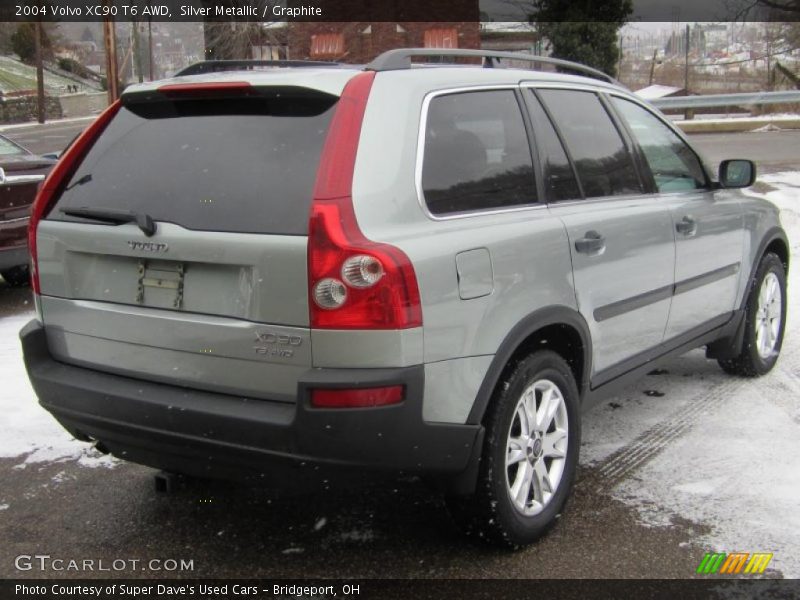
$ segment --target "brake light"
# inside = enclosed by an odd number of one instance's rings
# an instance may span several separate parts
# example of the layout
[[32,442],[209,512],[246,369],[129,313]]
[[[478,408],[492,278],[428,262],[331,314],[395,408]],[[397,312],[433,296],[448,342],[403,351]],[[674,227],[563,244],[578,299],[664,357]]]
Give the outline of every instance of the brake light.
[[35,294],[40,294],[36,234],[39,222],[46,216],[59,194],[91,147],[108,124],[120,109],[121,104],[119,100],[113,103],[103,112],[77,137],[60,158],[41,186],[32,206],[28,230],[28,245],[31,258],[31,286]]
[[309,225],[308,252],[309,299],[311,327],[325,329],[402,329],[422,326],[421,304],[416,276],[408,256],[397,247],[368,240],[358,227],[352,203],[352,180],[364,112],[375,73],[365,72],[354,77],[347,83],[338,102],[322,152],[315,188]]
[[317,408],[359,408],[385,406],[400,403],[404,398],[404,386],[400,385],[371,388],[337,389],[311,389],[311,406]]
[[234,94],[246,94],[253,91],[251,84],[247,82],[237,82],[232,82],[183,83],[175,84],[169,84],[163,85],[157,88],[158,92],[168,97],[181,96],[198,96],[207,97],[220,96]]

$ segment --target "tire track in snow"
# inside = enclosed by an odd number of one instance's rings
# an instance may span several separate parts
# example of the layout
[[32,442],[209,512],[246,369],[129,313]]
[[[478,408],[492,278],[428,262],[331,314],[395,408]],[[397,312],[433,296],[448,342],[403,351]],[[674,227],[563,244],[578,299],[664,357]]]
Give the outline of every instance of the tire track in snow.
[[688,431],[700,418],[708,418],[708,414],[722,407],[730,396],[751,384],[751,380],[732,377],[697,395],[665,420],[645,431],[631,442],[611,454],[596,467],[595,472],[598,482],[605,488],[613,488],[635,471],[659,454]]
[[775,368],[769,375],[753,379],[730,376],[689,400],[687,404],[676,410],[671,416],[645,431],[632,441],[614,452],[593,468],[597,482],[604,488],[613,488],[684,435],[701,419],[706,419],[715,411],[721,409],[732,395],[749,390],[752,395],[760,401],[800,392],[800,353],[791,348],[784,348]]

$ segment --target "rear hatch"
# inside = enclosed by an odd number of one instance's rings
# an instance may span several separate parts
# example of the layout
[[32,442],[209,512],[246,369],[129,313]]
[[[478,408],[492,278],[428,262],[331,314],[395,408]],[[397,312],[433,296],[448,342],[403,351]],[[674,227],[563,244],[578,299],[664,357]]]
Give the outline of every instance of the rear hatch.
[[[309,211],[321,150],[338,96],[294,85],[237,90],[185,90],[177,94],[141,93],[124,98],[123,105],[70,178],[49,214],[39,225],[37,239],[42,313],[50,349],[58,360],[138,378],[250,397],[294,402],[298,378],[311,366],[306,260]],[[105,223],[102,214],[125,211],[139,216],[138,223]],[[141,225],[149,216],[157,226],[154,235]]]

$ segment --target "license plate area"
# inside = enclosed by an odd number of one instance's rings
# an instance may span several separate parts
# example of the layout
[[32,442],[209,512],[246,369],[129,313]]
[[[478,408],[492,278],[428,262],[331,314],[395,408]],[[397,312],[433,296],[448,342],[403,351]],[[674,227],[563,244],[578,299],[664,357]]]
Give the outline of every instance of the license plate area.
[[186,264],[181,262],[140,259],[138,265],[138,280],[136,302],[141,305],[153,307],[179,309],[183,305],[184,282]]

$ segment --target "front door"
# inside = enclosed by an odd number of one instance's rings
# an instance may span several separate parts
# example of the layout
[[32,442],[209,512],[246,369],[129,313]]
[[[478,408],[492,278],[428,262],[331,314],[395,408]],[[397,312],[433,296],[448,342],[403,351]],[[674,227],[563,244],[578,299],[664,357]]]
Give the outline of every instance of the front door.
[[675,289],[665,339],[711,328],[733,310],[742,267],[743,218],[736,196],[724,190],[714,191],[697,156],[684,140],[661,119],[642,105],[614,96],[611,101],[640,147],[651,174],[662,205],[670,211],[676,244]]

